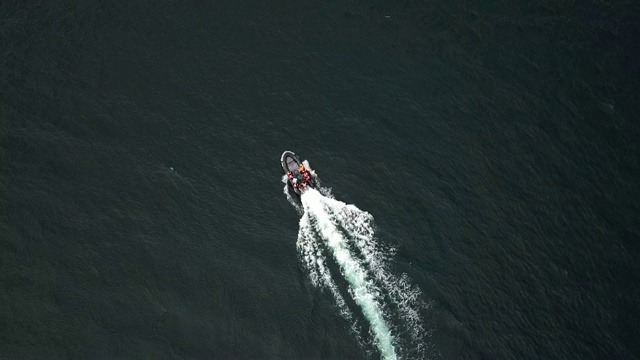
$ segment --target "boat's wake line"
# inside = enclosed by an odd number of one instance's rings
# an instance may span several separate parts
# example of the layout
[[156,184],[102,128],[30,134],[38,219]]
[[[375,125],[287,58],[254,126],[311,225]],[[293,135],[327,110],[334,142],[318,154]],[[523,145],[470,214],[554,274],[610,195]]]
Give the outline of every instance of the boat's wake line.
[[[420,318],[420,311],[426,308],[427,304],[422,301],[420,290],[411,284],[406,275],[398,276],[391,274],[388,269],[388,261],[393,256],[394,250],[384,248],[375,241],[371,215],[355,207],[325,196],[314,189],[308,189],[301,197],[303,214],[300,223],[297,245],[302,262],[313,284],[319,288],[328,290],[334,299],[341,315],[351,324],[353,332],[363,346],[372,343],[384,359],[415,358],[427,358],[428,334]],[[367,339],[362,337],[362,328],[356,319],[363,316],[370,335]],[[340,287],[338,283],[347,285]]]

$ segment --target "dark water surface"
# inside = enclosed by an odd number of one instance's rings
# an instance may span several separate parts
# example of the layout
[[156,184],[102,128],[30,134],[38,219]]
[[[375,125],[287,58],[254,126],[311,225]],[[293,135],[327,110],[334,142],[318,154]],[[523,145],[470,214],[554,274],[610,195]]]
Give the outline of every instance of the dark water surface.
[[357,343],[328,295],[311,286],[298,261],[296,246],[299,216],[283,196],[278,159],[283,150],[292,150],[309,160],[336,197],[373,214],[381,241],[399,248],[392,270],[408,275],[433,305],[421,315],[433,334],[424,340],[434,358],[640,358],[640,341],[640,154],[640,13],[637,1],[535,1],[475,3],[455,0],[439,2],[335,2],[7,1],[0,3],[0,112],[1,188],[0,358],[248,359],[371,358]]

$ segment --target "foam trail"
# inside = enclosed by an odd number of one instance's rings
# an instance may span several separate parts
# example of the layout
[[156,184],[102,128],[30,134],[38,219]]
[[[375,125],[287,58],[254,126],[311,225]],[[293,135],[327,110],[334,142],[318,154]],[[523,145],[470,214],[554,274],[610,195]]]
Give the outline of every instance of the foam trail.
[[340,293],[336,284],[332,278],[330,273],[324,261],[324,257],[321,250],[318,245],[314,240],[313,235],[313,227],[311,226],[308,214],[304,214],[300,221],[300,229],[297,243],[297,247],[301,255],[301,259],[308,269],[311,282],[316,286],[320,288],[326,288],[331,292],[335,299],[341,314],[347,321],[352,321],[353,317],[344,299]]
[[326,242],[349,285],[349,290],[355,302],[361,309],[368,322],[376,344],[384,359],[394,360],[398,358],[394,346],[394,338],[384,316],[379,293],[374,284],[367,275],[367,271],[363,266],[362,262],[353,256],[349,248],[347,239],[341,234],[340,230],[334,223],[331,218],[330,212],[326,211],[322,200],[324,199],[320,193],[313,189],[308,189],[301,198],[305,214],[316,219],[316,228]]
[[419,313],[417,304],[421,304],[420,298],[421,294],[420,289],[412,285],[405,273],[400,277],[395,276],[387,271],[387,263],[395,253],[395,248],[383,249],[374,239],[373,217],[368,213],[359,209],[353,205],[349,205],[334,199],[325,199],[321,199],[329,208],[338,209],[339,213],[333,218],[352,238],[356,248],[361,252],[363,259],[374,278],[384,285],[390,299],[397,307],[403,324],[409,334],[412,343],[420,349],[420,345],[425,333]]

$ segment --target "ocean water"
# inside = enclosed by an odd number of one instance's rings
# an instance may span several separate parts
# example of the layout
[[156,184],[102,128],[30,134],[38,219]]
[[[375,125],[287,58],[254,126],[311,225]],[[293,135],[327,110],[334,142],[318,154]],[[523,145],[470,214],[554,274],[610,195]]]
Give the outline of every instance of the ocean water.
[[[409,1],[211,2],[4,1],[0,3],[0,219],[0,359],[237,359],[640,358],[640,286],[640,145],[640,5],[632,1],[534,1],[474,3],[458,0],[426,3]],[[284,195],[279,157],[284,150],[294,151],[317,172],[323,192],[310,192],[297,202]]]

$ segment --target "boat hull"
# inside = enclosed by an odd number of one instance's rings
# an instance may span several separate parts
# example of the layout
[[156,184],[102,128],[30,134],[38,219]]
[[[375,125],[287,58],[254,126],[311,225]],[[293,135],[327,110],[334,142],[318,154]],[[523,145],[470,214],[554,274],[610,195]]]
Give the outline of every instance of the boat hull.
[[288,179],[288,184],[297,195],[301,195],[303,191],[309,188],[316,188],[316,183],[315,178],[309,170],[304,167],[304,165],[296,154],[290,151],[285,151],[281,156],[281,166]]

